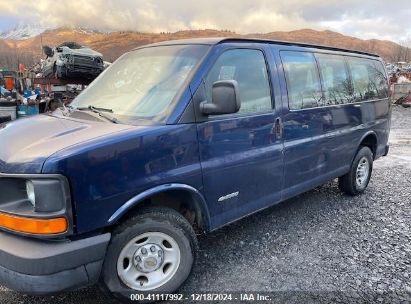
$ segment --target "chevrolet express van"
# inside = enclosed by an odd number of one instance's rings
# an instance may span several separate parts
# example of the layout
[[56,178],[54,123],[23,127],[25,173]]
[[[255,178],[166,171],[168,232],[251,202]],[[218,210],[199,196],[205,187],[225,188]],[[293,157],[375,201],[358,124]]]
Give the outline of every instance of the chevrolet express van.
[[358,195],[365,191],[370,180],[374,160],[387,154],[390,123],[390,108],[387,75],[381,58],[373,54],[305,44],[236,38],[232,39],[213,38],[163,42],[138,48],[123,55],[103,73],[67,107],[51,113],[2,125],[0,132],[0,284],[23,293],[42,295],[60,292],[98,283],[115,297],[127,301],[138,295],[169,294],[177,290],[190,274],[198,248],[196,234],[211,231],[337,178],[341,190],[349,195]]

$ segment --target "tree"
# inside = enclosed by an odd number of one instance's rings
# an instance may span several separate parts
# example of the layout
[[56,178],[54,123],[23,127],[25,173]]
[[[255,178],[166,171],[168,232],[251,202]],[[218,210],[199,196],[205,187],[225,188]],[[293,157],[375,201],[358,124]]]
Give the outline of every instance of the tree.
[[411,38],[406,38],[399,43],[395,45],[391,58],[389,58],[391,62],[395,63],[405,61],[403,62],[407,62],[411,61],[411,47],[410,49],[411,43]]

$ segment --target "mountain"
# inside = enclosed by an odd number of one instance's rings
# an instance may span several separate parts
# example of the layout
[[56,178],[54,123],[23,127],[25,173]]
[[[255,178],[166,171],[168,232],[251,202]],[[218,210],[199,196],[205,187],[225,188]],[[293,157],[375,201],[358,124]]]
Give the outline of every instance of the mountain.
[[310,29],[303,29],[287,32],[272,32],[264,34],[252,34],[252,36],[275,40],[282,40],[296,42],[302,42],[312,44],[316,44],[341,48],[367,52],[377,54],[387,61],[400,61],[396,58],[398,50],[403,47],[394,42],[386,40],[379,40],[375,39],[365,40],[354,37],[343,35],[343,34],[327,30],[323,31],[318,31]]
[[3,32],[0,33],[0,38],[3,39],[9,39],[18,40],[27,39],[38,35],[45,31],[45,27],[44,29],[40,24],[27,24],[20,22],[17,26],[10,30]]
[[[251,37],[263,39],[268,39],[310,43],[370,52],[378,54],[387,61],[399,61],[397,57],[401,46],[391,41],[379,40],[364,40],[357,38],[330,31],[320,31],[309,29],[305,29],[287,32],[271,32],[262,34],[260,33],[241,35],[230,31],[208,30],[188,30],[171,33],[146,33],[130,31],[114,32],[103,32],[87,29],[67,27],[45,30],[39,35],[21,40],[11,39],[12,38],[0,39],[0,66],[17,66],[16,57],[21,61],[29,65],[40,59],[43,55],[41,52],[41,45],[47,45],[54,46],[65,41],[74,41],[88,46],[102,53],[106,61],[113,61],[125,52],[139,46],[159,41],[201,37]],[[8,53],[8,60],[3,60]]]

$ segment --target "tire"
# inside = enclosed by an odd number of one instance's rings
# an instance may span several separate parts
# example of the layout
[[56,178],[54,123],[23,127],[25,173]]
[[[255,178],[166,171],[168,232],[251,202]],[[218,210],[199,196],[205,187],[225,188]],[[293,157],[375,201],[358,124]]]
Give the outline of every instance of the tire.
[[346,194],[354,196],[363,193],[367,187],[369,182],[371,178],[373,165],[373,153],[369,147],[362,146],[357,153],[351,166],[349,173],[339,178],[339,189]]
[[[100,282],[103,288],[116,298],[124,302],[132,302],[131,295],[136,294],[165,294],[174,292],[183,284],[188,277],[194,264],[198,248],[197,238],[192,227],[184,217],[174,210],[165,208],[148,209],[133,216],[124,222],[114,230],[107,252],[102,271]],[[173,261],[167,264],[169,260]]]

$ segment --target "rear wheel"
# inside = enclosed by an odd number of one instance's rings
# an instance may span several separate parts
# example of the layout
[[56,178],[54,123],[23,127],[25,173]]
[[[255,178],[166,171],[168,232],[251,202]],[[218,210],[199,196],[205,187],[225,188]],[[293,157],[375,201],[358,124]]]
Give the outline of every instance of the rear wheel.
[[361,147],[353,161],[350,172],[343,176],[339,178],[339,186],[340,190],[347,194],[352,195],[357,195],[365,191],[367,187],[371,177],[373,165],[373,154],[369,147]]
[[184,217],[172,209],[150,209],[127,220],[114,231],[103,266],[102,277],[102,286],[115,297],[123,301],[131,301],[131,294],[172,293],[183,284],[189,275],[194,262],[198,245],[194,230]]

